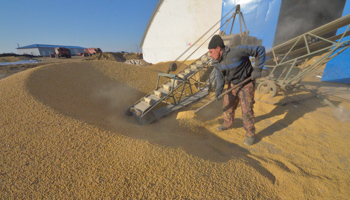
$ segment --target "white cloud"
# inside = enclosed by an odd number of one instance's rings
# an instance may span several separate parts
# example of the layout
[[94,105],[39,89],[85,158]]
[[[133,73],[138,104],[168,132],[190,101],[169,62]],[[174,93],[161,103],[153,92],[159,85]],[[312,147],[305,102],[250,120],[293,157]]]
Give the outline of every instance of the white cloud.
[[259,1],[261,0],[231,0],[233,4],[240,4],[241,10],[243,12],[247,14],[252,11],[256,9]]

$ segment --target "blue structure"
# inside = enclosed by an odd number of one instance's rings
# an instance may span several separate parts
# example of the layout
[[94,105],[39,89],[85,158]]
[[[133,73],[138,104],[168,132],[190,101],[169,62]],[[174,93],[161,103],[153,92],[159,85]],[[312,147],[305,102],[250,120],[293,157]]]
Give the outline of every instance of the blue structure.
[[335,59],[328,62],[325,69],[321,80],[323,81],[339,83],[350,84],[350,72],[349,61],[350,50],[348,49],[336,57]]
[[[321,80],[323,81],[339,83],[350,84],[350,49],[347,49],[332,60],[328,62],[326,66]],[[347,1],[342,16],[344,16],[350,13],[350,1]],[[346,28],[347,27],[342,27],[344,28],[338,30],[337,34],[343,33]],[[350,36],[346,36],[343,40],[349,40]]]
[[28,54],[38,56],[49,56],[54,53],[54,48],[59,47],[64,47],[70,49],[72,55],[75,55],[79,53],[83,53],[86,48],[84,47],[74,46],[60,45],[56,45],[38,44],[33,44],[31,45],[19,47],[17,48],[18,52],[18,54]]

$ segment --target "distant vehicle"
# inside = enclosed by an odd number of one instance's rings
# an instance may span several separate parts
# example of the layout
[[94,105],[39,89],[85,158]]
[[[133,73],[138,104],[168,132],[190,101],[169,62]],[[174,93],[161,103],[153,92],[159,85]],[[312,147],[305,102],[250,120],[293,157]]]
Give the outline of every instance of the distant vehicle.
[[55,53],[50,55],[52,56],[50,57],[54,58],[58,58],[58,59],[62,57],[71,58],[71,53],[69,49],[68,48],[60,47],[56,47],[55,49]]
[[88,49],[84,49],[84,54],[83,52],[82,56],[87,57],[89,57],[96,54],[101,53],[102,53],[102,50],[99,48],[86,48]]

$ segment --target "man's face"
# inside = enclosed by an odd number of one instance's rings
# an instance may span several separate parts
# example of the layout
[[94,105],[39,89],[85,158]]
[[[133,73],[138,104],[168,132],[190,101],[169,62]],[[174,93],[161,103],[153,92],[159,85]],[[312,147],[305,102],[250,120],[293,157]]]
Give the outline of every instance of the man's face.
[[220,47],[218,46],[214,49],[209,49],[210,57],[214,59],[214,60],[218,60],[221,56],[222,55],[222,51]]

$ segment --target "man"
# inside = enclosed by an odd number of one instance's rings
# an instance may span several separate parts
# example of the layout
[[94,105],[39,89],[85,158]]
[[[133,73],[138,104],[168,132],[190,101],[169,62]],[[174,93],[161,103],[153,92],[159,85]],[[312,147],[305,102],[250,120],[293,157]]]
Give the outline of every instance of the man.
[[[244,145],[253,145],[255,138],[255,133],[254,120],[255,120],[253,108],[254,100],[254,93],[255,79],[261,76],[261,72],[265,62],[265,48],[261,46],[240,45],[233,48],[225,47],[223,40],[219,35],[214,35],[209,43],[208,47],[210,55],[214,60],[213,64],[216,70],[217,84],[215,92],[215,98],[219,101],[219,95],[223,92],[225,81],[228,85],[228,89],[248,78],[251,77],[252,80],[240,87],[223,96],[223,115],[224,123],[217,128],[218,131],[226,130],[232,127],[234,119],[234,114],[239,102],[241,104],[243,125],[246,131],[246,137],[244,141]],[[255,66],[253,69],[249,57],[255,57]]]

